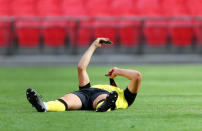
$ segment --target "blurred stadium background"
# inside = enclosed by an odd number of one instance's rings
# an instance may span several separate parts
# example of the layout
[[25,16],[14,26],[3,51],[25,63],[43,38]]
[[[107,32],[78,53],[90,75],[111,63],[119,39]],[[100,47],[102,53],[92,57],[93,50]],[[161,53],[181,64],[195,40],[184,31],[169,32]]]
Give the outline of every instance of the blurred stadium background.
[[[115,43],[113,47],[104,49],[97,51],[99,58],[104,60],[101,63],[105,61],[105,63],[115,62],[120,63],[136,63],[148,63],[201,63],[202,43],[202,0],[0,0],[0,55],[1,65],[12,65],[15,63],[28,63],[35,64],[46,63],[46,65],[57,63],[73,64],[80,59],[76,56],[82,53],[95,38],[100,37],[107,37]],[[106,53],[108,58],[105,57]]]

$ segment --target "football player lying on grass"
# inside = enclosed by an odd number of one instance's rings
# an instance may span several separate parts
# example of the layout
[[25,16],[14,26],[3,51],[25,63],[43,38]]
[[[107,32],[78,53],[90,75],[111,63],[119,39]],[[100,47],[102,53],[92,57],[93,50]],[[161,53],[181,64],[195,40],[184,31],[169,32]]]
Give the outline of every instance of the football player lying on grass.
[[[128,69],[122,69],[115,67],[110,70],[106,76],[108,76],[110,80],[110,85],[92,85],[91,87],[90,80],[88,74],[86,70],[93,54],[96,49],[101,47],[104,44],[111,44],[108,38],[97,38],[90,46],[84,54],[78,64],[78,74],[79,86],[79,90],[69,93],[65,95],[59,99],[52,101],[44,102],[37,93],[34,89],[30,88],[26,90],[27,99],[38,112],[64,111],[71,110],[94,110],[97,112],[105,112],[110,110],[119,109],[124,109],[129,107],[134,101],[136,97],[138,91],[140,87],[142,77],[139,71]],[[117,76],[121,76],[126,78],[130,81],[128,85],[125,90],[123,90],[117,87],[114,78]]]

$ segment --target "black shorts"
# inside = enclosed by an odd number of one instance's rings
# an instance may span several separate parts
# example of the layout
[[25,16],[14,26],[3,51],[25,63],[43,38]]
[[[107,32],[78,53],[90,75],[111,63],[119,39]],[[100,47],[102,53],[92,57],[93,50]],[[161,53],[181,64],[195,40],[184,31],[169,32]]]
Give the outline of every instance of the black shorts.
[[83,88],[85,89],[81,89],[77,91],[73,92],[72,93],[78,96],[80,99],[82,103],[82,108],[80,109],[85,110],[93,110],[93,103],[94,101],[99,95],[104,94],[109,94],[109,92],[105,90],[94,88]]
[[[73,92],[72,93],[78,96],[80,99],[82,103],[82,108],[80,109],[85,110],[93,110],[93,103],[94,101],[99,95],[104,94],[109,94],[109,92],[108,91],[96,88],[90,88],[91,86],[89,82],[88,84],[82,87],[79,87],[80,90]],[[124,91],[124,95],[126,100],[128,104],[129,107],[135,100],[137,94],[136,93],[134,94],[130,92],[128,88],[127,87]]]

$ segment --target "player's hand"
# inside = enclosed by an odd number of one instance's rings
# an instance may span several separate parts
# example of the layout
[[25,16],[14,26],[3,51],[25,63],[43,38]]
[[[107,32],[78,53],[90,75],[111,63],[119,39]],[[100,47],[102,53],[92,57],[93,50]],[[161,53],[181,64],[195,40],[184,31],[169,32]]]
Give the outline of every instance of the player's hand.
[[97,48],[99,48],[103,45],[101,44],[105,44],[103,43],[110,40],[107,38],[98,38],[91,44],[93,45]]
[[113,79],[114,78],[116,77],[118,73],[116,72],[118,72],[118,68],[117,67],[113,67],[113,68],[109,70],[108,75],[109,77]]

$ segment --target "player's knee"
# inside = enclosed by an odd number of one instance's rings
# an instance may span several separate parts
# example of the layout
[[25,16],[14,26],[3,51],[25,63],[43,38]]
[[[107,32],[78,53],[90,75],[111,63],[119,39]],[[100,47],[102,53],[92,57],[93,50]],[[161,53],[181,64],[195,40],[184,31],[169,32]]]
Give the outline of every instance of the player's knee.
[[81,71],[85,70],[84,66],[80,64],[77,65],[77,70],[80,71]]

